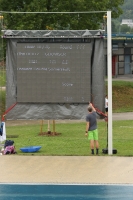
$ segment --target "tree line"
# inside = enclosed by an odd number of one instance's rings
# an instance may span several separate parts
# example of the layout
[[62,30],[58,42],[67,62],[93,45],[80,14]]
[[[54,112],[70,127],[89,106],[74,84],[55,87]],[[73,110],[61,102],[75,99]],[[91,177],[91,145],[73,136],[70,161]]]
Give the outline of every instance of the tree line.
[[[107,13],[98,12],[100,13],[95,13],[95,11],[103,11],[112,10],[112,18],[117,19],[123,12],[121,7],[125,0],[99,0],[101,1],[95,0],[54,0],[14,0],[0,0],[0,5],[1,15],[3,15],[3,29],[20,30],[77,30],[86,30],[84,29],[92,30],[101,29],[103,25],[104,21],[103,20],[103,16]],[[55,14],[50,12],[78,12],[76,13],[70,13],[66,14],[62,13],[57,13]],[[79,13],[85,11],[83,12],[94,11],[94,13]],[[38,13],[41,12],[48,12],[48,14],[44,13]],[[37,12],[35,13],[29,13],[31,12]],[[19,13],[24,12],[26,13]]]
[[133,21],[133,1],[131,0],[124,0],[124,2],[121,6],[121,8],[123,12],[118,18],[112,20],[112,32],[127,33],[133,33],[133,28],[127,25],[121,25],[122,21],[122,19],[132,19]]

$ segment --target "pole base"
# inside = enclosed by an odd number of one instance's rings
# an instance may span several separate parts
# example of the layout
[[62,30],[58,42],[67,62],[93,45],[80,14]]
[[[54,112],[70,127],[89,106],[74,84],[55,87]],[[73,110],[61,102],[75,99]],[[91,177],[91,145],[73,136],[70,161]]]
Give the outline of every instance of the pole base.
[[[108,154],[108,149],[106,148],[107,149],[102,149],[102,153],[107,154]],[[117,154],[117,150],[115,149],[113,149],[112,152],[113,154]]]

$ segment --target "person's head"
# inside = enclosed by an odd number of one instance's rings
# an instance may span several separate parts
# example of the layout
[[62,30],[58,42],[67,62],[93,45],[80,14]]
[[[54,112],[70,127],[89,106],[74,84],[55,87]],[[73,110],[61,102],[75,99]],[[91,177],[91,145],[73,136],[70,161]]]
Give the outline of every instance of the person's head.
[[89,105],[88,107],[88,111],[91,112],[93,111],[92,106]]

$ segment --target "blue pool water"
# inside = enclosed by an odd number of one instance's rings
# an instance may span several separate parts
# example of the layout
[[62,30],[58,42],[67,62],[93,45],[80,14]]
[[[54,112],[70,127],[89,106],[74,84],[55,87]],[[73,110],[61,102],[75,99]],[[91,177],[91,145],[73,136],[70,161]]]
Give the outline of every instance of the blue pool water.
[[0,200],[40,200],[44,199],[49,200],[89,200],[87,199],[94,200],[133,200],[133,185],[63,185],[46,185],[41,184],[43,185],[36,184],[38,185],[22,184],[0,184]]

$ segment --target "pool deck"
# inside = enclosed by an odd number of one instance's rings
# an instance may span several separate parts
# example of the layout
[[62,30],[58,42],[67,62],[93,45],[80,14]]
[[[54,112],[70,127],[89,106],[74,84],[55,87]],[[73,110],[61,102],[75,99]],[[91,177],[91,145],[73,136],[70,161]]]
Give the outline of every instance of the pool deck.
[[17,156],[19,155],[11,156],[7,155],[5,156],[0,156],[0,164],[1,168],[0,173],[0,183],[13,183],[50,184],[133,184],[133,157],[128,157],[106,156]]

